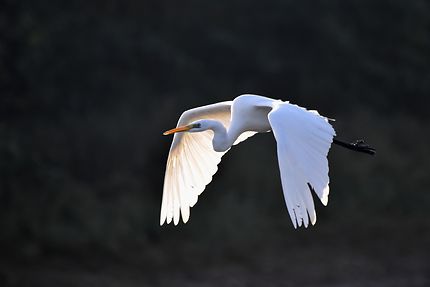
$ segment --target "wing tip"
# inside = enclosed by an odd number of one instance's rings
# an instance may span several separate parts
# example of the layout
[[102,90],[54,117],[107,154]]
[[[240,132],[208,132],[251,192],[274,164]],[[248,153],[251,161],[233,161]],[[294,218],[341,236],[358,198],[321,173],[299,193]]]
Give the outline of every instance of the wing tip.
[[327,185],[323,190],[321,198],[321,201],[324,206],[327,206],[328,204],[329,189],[329,185],[327,183]]
[[183,213],[182,216],[182,220],[185,225],[189,220],[189,216],[190,218],[189,214],[189,213],[185,215]]
[[311,217],[311,222],[313,226],[315,225],[317,220],[316,217],[312,219]]
[[[176,227],[179,223],[180,222],[180,218],[182,218],[182,221],[185,225],[189,220],[189,214],[187,215],[181,214],[181,216],[177,218],[175,218],[174,217],[173,222]],[[165,218],[160,218],[160,226],[162,226],[166,223],[167,225],[171,223],[172,221],[171,219],[170,221],[164,217]]]
[[309,223],[310,222],[313,227],[316,223],[317,222],[316,217],[314,218],[310,218],[310,221],[308,222],[304,221],[302,225],[302,221],[300,221],[299,225],[297,222],[298,220],[297,219],[293,220],[292,221],[294,229],[296,229],[296,230],[303,225],[305,227],[303,228],[308,228],[310,226]]
[[162,226],[163,226],[166,220],[166,219],[167,218],[164,217],[160,218],[160,223],[159,221],[161,227]]
[[179,216],[175,216],[173,222],[175,226],[177,226],[179,222]]

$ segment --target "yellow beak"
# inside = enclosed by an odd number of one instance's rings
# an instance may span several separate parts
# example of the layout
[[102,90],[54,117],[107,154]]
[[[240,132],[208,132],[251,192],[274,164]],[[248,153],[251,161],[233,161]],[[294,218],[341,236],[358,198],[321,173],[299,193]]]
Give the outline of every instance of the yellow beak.
[[182,132],[187,131],[193,128],[193,126],[191,125],[186,125],[188,126],[183,126],[172,129],[164,132],[163,135],[168,135],[178,132]]

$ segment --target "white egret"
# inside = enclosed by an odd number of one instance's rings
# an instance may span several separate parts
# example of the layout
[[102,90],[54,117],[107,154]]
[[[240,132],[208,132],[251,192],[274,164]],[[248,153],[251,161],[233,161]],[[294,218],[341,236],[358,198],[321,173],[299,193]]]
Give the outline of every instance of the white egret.
[[328,205],[329,183],[327,155],[332,142],[354,150],[373,154],[374,150],[362,142],[351,144],[332,139],[336,134],[328,119],[320,115],[317,111],[305,109],[290,103],[261,96],[248,94],[239,96],[232,101],[227,101],[195,108],[186,111],[181,115],[176,128],[165,132],[164,136],[175,133],[168,157],[165,176],[160,218],[160,224],[173,222],[177,226],[181,213],[184,224],[188,221],[191,207],[195,205],[199,196],[211,180],[223,155],[233,146],[257,133],[273,132],[277,143],[278,160],[284,197],[290,217],[295,228],[303,225],[307,227],[309,223],[316,224],[316,214],[313,199],[311,192],[314,191],[324,205]]

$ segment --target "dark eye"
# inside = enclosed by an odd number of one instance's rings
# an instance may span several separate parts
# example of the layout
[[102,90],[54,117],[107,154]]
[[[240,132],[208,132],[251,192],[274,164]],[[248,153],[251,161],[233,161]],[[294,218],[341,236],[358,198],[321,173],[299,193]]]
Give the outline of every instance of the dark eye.
[[193,128],[200,128],[201,126],[201,124],[199,123],[197,123],[193,125]]

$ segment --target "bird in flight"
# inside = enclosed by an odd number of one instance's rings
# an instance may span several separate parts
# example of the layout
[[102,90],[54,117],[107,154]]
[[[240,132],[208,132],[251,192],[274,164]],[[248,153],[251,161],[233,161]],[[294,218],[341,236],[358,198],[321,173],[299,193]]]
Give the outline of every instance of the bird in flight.
[[195,205],[199,196],[210,182],[223,155],[233,146],[258,133],[264,133],[272,131],[276,140],[279,169],[284,197],[290,217],[295,228],[316,223],[316,213],[311,192],[315,193],[324,206],[328,204],[329,187],[328,164],[327,155],[332,143],[360,152],[374,154],[375,150],[361,141],[349,143],[335,139],[336,133],[331,124],[332,120],[320,115],[317,111],[306,109],[288,102],[250,94],[246,94],[237,97],[233,100],[208,105],[187,110],[180,117],[176,128],[166,131],[164,135],[174,134],[167,161],[160,217],[160,225],[173,222],[177,225],[181,215],[184,223],[188,221],[191,207]]

